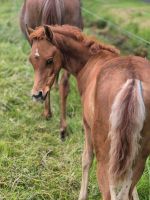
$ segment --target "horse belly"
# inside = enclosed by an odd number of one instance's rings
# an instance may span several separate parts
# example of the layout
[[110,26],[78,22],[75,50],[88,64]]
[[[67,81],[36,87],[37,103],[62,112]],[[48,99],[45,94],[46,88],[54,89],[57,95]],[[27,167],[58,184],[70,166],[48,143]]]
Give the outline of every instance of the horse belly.
[[39,0],[34,0],[30,1],[28,0],[26,3],[26,9],[24,19],[24,23],[27,24],[28,24],[28,26],[34,29],[36,27],[40,25],[41,25],[41,10],[43,1]]
[[81,8],[80,1],[78,0],[71,0],[73,1],[68,0],[64,0],[65,11],[64,20],[64,24],[67,24],[79,27],[79,28],[83,29],[83,23],[81,14],[81,10],[80,6]]

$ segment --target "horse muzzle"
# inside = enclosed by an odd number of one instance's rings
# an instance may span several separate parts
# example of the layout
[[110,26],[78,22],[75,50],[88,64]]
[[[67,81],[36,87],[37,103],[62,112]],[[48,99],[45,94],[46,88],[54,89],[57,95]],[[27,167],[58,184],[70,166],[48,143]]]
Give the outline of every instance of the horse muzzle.
[[38,91],[37,93],[33,93],[32,95],[32,99],[35,101],[42,102],[44,102],[47,96],[48,92],[47,91],[45,95],[43,92],[44,91]]

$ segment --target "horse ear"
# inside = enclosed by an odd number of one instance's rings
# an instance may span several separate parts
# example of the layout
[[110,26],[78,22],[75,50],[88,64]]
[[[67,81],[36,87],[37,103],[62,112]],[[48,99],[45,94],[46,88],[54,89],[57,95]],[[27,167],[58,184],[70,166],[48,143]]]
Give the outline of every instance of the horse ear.
[[44,25],[45,34],[49,41],[52,41],[53,37],[53,35],[52,31],[48,25]]
[[27,40],[28,40],[31,46],[32,46],[32,42],[30,40],[30,36],[29,38],[30,34],[34,31],[32,28],[28,27],[27,23],[25,28]]
[[28,27],[27,23],[26,26],[26,32],[28,37],[34,30],[32,28]]

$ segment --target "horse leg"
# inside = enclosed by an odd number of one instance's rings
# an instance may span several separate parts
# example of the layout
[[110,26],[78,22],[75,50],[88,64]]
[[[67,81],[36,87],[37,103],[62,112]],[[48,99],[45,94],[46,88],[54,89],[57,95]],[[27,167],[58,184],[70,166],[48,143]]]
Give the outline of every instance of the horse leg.
[[140,178],[143,172],[145,164],[144,160],[141,157],[140,162],[138,162],[136,166],[128,177],[128,179],[124,180],[122,184],[118,186],[119,190],[118,191],[117,187],[112,187],[111,185],[111,190],[112,200],[139,200],[138,194],[135,186],[138,181]]
[[56,76],[54,84],[54,88],[57,90],[59,87],[58,81],[59,79],[59,72]]
[[99,186],[99,190],[100,190],[102,194],[102,198],[103,200],[113,200],[113,198],[111,199],[110,192],[109,182],[108,175],[108,165],[107,161],[103,161],[101,160],[97,162],[97,177]]
[[[101,137],[96,137],[95,136],[94,143],[95,151],[97,159],[97,177],[99,185],[99,188],[102,193],[102,198],[105,200],[129,200],[129,191],[131,186],[132,180],[131,182],[131,177],[129,174],[129,178],[125,181],[121,183],[119,183],[119,185],[114,184],[112,180],[110,180],[109,169],[109,147],[108,142],[107,140],[103,138],[101,133],[99,132],[99,136],[101,136]],[[99,130],[101,130],[99,126],[95,126],[95,130]],[[96,136],[96,132],[95,135]]]
[[131,187],[132,181],[132,177],[130,174],[127,179],[122,182],[118,183],[120,184],[115,185],[114,186],[111,182],[110,187],[111,200],[130,200],[129,197],[129,192]]
[[133,197],[133,200],[139,200],[138,192],[137,191],[136,186],[133,191],[133,195],[132,193]]
[[88,192],[88,185],[89,171],[92,164],[93,158],[94,156],[93,151],[93,147],[91,137],[91,131],[89,127],[88,127],[86,123],[84,123],[85,137],[85,142],[84,149],[82,157],[82,177],[81,188],[79,196],[79,200],[87,200]]
[[66,71],[65,70],[61,78],[59,86],[60,98],[60,109],[61,111],[60,116],[61,114],[60,121],[60,135],[62,140],[64,140],[67,133],[66,131],[67,127],[66,116],[66,104],[67,98],[69,91],[69,78],[70,74]]
[[52,117],[51,107],[50,104],[50,92],[48,92],[45,102],[43,115],[47,120]]
[[118,195],[117,198],[119,200],[119,199],[124,200],[129,200],[129,192],[131,187],[132,181],[132,177],[130,174],[128,178],[127,179],[127,180],[124,181],[121,186],[121,190],[120,190]]
[[131,199],[130,199],[129,195],[131,186],[132,185],[132,181],[133,175],[132,177],[133,172],[132,168],[131,170],[127,176],[125,180],[121,181],[120,182],[115,184],[114,186],[113,184],[110,180],[110,186],[111,200],[133,200]]
[[129,194],[129,200],[139,200],[138,194],[136,190],[136,187],[135,187],[137,183],[141,177],[143,173],[145,166],[146,161],[146,157],[143,158],[142,156],[139,156],[138,160],[134,169],[133,174],[132,183]]

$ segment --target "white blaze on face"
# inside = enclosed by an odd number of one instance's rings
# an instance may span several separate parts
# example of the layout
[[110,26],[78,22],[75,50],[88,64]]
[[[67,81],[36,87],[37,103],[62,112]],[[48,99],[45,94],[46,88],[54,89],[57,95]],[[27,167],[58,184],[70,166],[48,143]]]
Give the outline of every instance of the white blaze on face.
[[40,56],[38,49],[39,48],[36,48],[35,53],[35,58],[41,57]]

